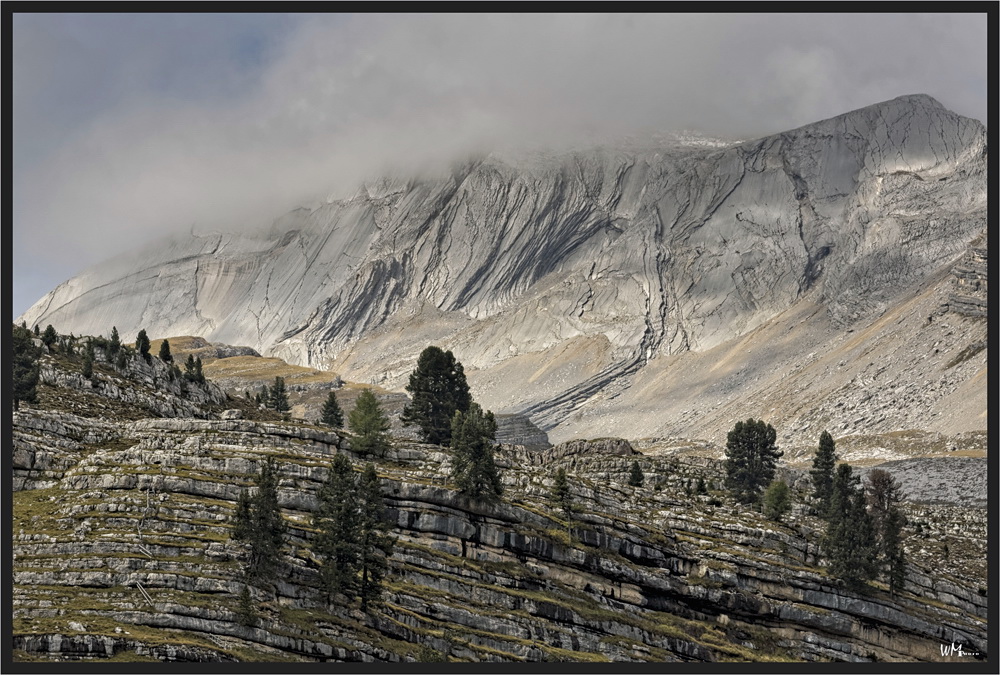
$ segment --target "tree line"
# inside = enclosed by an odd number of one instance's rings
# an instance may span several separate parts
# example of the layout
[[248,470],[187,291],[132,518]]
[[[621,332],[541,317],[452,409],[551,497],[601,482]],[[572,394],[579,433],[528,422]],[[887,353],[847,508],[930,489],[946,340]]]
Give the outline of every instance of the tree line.
[[[834,439],[826,430],[820,435],[810,474],[814,512],[826,521],[826,529],[822,541],[828,572],[853,588],[863,588],[868,581],[884,575],[891,592],[896,593],[904,586],[906,564],[901,532],[906,520],[900,507],[904,495],[899,484],[889,472],[881,469],[871,469],[864,485],[848,463],[837,463]],[[774,480],[777,459],[784,455],[776,446],[776,433],[773,427],[762,420],[749,419],[737,423],[728,434],[725,455],[726,487],[739,502],[759,506],[766,516],[778,521],[791,507],[790,489],[784,481]]]

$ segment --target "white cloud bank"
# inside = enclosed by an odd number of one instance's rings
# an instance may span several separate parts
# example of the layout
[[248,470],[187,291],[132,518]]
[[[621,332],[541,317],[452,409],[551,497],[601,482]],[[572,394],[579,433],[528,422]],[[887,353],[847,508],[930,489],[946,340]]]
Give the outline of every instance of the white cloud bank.
[[[986,15],[657,15],[324,15],[275,20],[276,30],[241,31],[240,16],[186,16],[167,24],[123,25],[114,15],[77,22],[71,16],[27,17],[14,23],[15,167],[15,314],[79,269],[166,232],[191,228],[225,229],[264,224],[293,206],[333,193],[349,194],[358,181],[389,166],[406,170],[498,145],[574,145],[598,135],[687,128],[733,136],[751,136],[780,131],[903,94],[928,93],[956,112],[986,120]],[[264,40],[263,45],[244,39],[249,33]]]

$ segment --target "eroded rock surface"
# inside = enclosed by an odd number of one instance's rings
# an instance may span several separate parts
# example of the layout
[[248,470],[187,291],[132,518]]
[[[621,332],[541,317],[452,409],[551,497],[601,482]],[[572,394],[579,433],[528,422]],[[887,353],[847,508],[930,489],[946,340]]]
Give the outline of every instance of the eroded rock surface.
[[[602,402],[652,403],[641,391],[642,373],[655,364],[658,374],[682,356],[733,345],[796,308],[815,306],[815,320],[838,332],[872,320],[957,259],[986,224],[986,133],[981,123],[955,115],[926,95],[902,97],[777,135],[723,147],[658,145],[622,150],[611,148],[519,161],[493,155],[469,162],[438,178],[373,181],[351,199],[291,212],[267,232],[189,237],[101,265],[59,286],[24,314],[29,324],[51,323],[63,330],[99,334],[115,323],[127,336],[142,328],[162,335],[185,333],[252,347],[298,364],[335,369],[347,379],[400,388],[423,347],[435,343],[456,351],[486,405],[498,412],[523,412],[558,440],[581,435],[630,435],[634,421],[603,412]],[[671,435],[682,421],[673,410],[644,435]],[[593,402],[585,430],[571,417]],[[714,391],[721,403],[747,391]],[[968,315],[971,294],[951,304]],[[753,377],[754,362],[740,364]]]

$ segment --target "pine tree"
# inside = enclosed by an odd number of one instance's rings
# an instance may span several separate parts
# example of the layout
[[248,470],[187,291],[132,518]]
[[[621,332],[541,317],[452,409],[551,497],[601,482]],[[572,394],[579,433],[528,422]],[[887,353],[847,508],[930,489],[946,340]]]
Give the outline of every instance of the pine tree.
[[355,437],[352,441],[352,449],[363,454],[383,456],[390,446],[389,438],[387,433],[390,427],[389,421],[383,413],[378,400],[370,389],[365,388],[357,398],[355,407],[349,415],[349,426]]
[[890,473],[882,469],[874,469],[868,474],[866,489],[868,503],[878,541],[880,563],[889,583],[890,591],[894,593],[902,588],[905,577],[905,554],[902,544],[902,529],[905,524],[905,518],[899,506],[904,497],[901,486]]
[[93,370],[95,355],[94,347],[92,342],[88,342],[84,354],[82,364],[81,372],[84,378],[93,379]]
[[57,340],[58,336],[55,330],[50,323],[46,328],[41,337],[42,343],[50,350]]
[[239,597],[237,612],[237,618],[239,623],[244,626],[250,627],[256,625],[257,621],[257,611],[251,596],[248,585],[244,584]]
[[149,353],[151,345],[145,329],[139,331],[136,340],[136,348],[143,359],[148,363],[150,362],[151,358]]
[[168,363],[172,362],[173,358],[171,354],[169,342],[166,338],[161,342],[158,356],[163,362]]
[[[35,324],[34,329],[34,333],[35,337],[40,337],[40,329],[38,324]],[[22,321],[22,328],[26,328],[26,325],[24,321]]]
[[185,363],[185,371],[184,376],[186,380],[193,382],[197,380],[196,365],[193,354],[189,354]]
[[638,487],[643,485],[644,479],[644,475],[637,460],[634,460],[631,466],[628,481],[627,481],[630,486]]
[[389,534],[390,526],[386,519],[384,502],[380,482],[373,464],[368,463],[361,476],[358,489],[358,503],[360,514],[359,543],[359,555],[358,562],[361,576],[359,591],[364,611],[369,605],[378,601],[381,595],[383,580],[388,571],[388,559],[394,547],[394,538]]
[[121,343],[119,334],[116,327],[113,326],[111,337],[108,346],[108,356],[109,360],[117,357],[118,353],[121,348]]
[[489,502],[497,500],[502,494],[502,484],[493,456],[497,426],[492,412],[488,411],[484,414],[478,404],[472,402],[467,413],[456,411],[452,421],[451,445],[453,453],[452,476],[462,492],[473,498]]
[[764,515],[768,518],[776,521],[780,521],[783,515],[789,511],[791,506],[791,501],[788,486],[784,481],[776,480],[771,483],[764,495],[763,508]]
[[446,352],[435,346],[425,348],[418,359],[416,368],[411,374],[406,389],[412,397],[411,403],[405,406],[401,418],[404,423],[418,426],[423,442],[448,446],[451,441],[451,422],[456,411],[468,412],[472,399],[462,365],[450,351]]
[[327,399],[322,409],[321,418],[322,423],[338,429],[343,427],[343,413],[338,403],[335,393],[330,391]]
[[762,491],[774,478],[776,462],[783,454],[775,445],[776,433],[773,427],[762,420],[749,419],[744,422],[737,422],[732,430],[728,433],[726,448],[726,486],[738,500],[744,503],[758,502]]
[[814,489],[813,497],[819,500],[818,507],[818,512],[823,515],[829,508],[834,470],[836,463],[835,442],[831,435],[825,430],[820,434],[818,448],[813,461],[813,467],[810,473]]
[[13,398],[13,410],[19,410],[20,401],[35,402],[37,398],[37,386],[39,379],[40,368],[38,361],[40,354],[40,349],[35,346],[31,333],[25,327],[13,326],[12,340],[13,354],[12,360]]
[[203,367],[201,358],[197,357],[195,360],[195,381],[200,384],[205,384],[206,380],[202,369]]
[[318,494],[318,507],[313,516],[313,526],[319,531],[314,542],[313,549],[321,559],[320,576],[324,587],[331,597],[338,592],[352,597],[356,586],[359,566],[361,514],[359,508],[359,496],[355,473],[349,459],[344,454],[337,454],[333,458],[326,480]]
[[291,409],[283,376],[276,376],[274,384],[270,391],[270,404],[277,412],[282,413],[289,411]]
[[828,525],[824,545],[829,563],[828,568],[829,573],[845,582],[850,587],[861,588],[878,573],[878,547],[874,525],[866,506],[866,497],[864,491],[858,488],[859,480],[848,463],[838,465],[831,487],[830,507],[827,514]]
[[252,498],[245,499],[242,494],[235,513],[232,535],[234,539],[245,541],[249,544],[250,553],[245,572],[248,579],[269,579],[277,567],[284,535],[287,528],[281,516],[277,495],[277,467],[272,457],[268,457],[261,467],[256,480],[257,491]]
[[115,360],[115,368],[120,372],[124,371],[128,362],[129,353],[124,347],[120,347]]
[[[551,493],[551,498],[564,513],[568,521],[572,518],[574,507],[567,476],[565,469],[561,467],[557,471],[554,478],[554,482]],[[569,521],[566,528],[569,529]]]
[[238,499],[233,519],[233,527],[231,535],[233,539],[240,541],[249,541],[253,530],[252,513],[252,500],[247,490],[241,490]]

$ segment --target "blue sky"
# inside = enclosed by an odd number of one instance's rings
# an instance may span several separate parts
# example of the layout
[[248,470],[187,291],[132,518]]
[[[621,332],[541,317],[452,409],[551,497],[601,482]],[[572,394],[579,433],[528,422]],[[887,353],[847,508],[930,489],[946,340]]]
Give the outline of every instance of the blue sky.
[[482,148],[585,144],[596,137],[685,129],[745,138],[780,131],[908,93],[928,93],[958,113],[986,121],[986,15],[545,15],[15,14],[13,24],[14,199],[13,204],[13,309],[16,316],[59,283],[86,268],[168,232],[260,226],[296,205],[351,192],[360,180],[390,168],[404,171],[448,161]]

